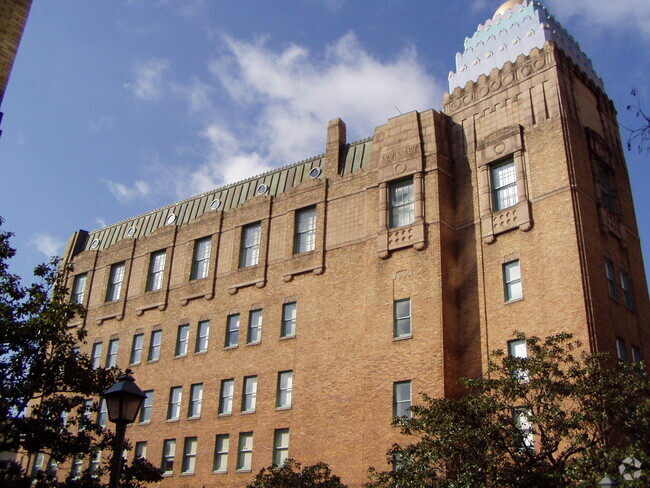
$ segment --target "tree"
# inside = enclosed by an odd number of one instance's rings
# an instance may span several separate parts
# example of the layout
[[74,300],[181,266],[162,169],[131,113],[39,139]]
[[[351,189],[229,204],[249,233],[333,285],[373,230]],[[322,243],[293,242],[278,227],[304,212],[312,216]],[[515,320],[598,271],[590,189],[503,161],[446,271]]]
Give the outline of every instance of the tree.
[[626,109],[635,114],[636,118],[641,120],[637,128],[622,127],[628,131],[628,136],[626,142],[627,149],[630,151],[634,148],[640,153],[644,151],[650,151],[650,116],[646,115],[642,108],[636,89],[632,89],[631,95],[635,98],[635,102],[633,104],[627,105]]
[[261,470],[246,488],[347,488],[336,475],[332,475],[329,467],[326,463],[320,462],[314,465],[308,466],[301,468],[301,464],[289,458],[282,466],[270,466]]
[[[550,336],[544,340],[517,334],[517,339],[526,342],[527,358],[508,357],[501,351],[494,351],[485,377],[463,381],[468,394],[458,399],[438,399],[424,396],[424,405],[411,407],[412,417],[397,418],[394,422],[404,435],[414,437],[410,444],[393,446],[388,455],[395,470],[380,472],[372,469],[368,488],[437,487],[594,487],[604,475],[619,475],[618,465],[630,455],[650,469],[650,377],[641,365],[620,363],[611,367],[603,354],[577,354],[581,345],[568,334]],[[650,471],[641,478],[624,486],[647,486]]]
[[[88,399],[99,397],[122,372],[118,369],[93,368],[87,355],[79,353],[77,346],[84,341],[87,332],[83,327],[69,328],[69,322],[76,317],[84,317],[85,311],[82,306],[69,300],[57,259],[36,268],[34,274],[39,281],[27,287],[23,286],[19,277],[9,272],[9,261],[17,252],[10,245],[11,233],[0,231],[0,419],[0,451],[23,452],[33,456],[39,453],[48,453],[51,466],[71,459],[75,456],[89,457],[99,450],[110,453],[114,434],[95,422],[98,402],[88,405]],[[29,473],[15,467],[7,473],[0,474],[0,486],[21,486],[29,481]],[[138,461],[139,470],[125,469],[126,474],[137,472],[145,479],[159,477],[159,470]],[[38,481],[54,487],[53,478],[41,473]],[[90,472],[85,477],[91,484]],[[72,485],[79,486],[80,481],[75,481]]]

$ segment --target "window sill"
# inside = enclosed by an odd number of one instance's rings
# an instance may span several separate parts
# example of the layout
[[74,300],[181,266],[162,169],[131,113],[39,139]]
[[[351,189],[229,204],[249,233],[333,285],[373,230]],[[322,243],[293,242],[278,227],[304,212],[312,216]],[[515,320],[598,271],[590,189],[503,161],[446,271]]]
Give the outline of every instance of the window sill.
[[232,416],[232,412],[228,413],[220,413],[219,412],[218,417],[228,417]]
[[252,471],[252,469],[238,469],[237,468],[236,473],[251,473]]
[[278,411],[287,411],[292,409],[292,406],[290,405],[288,406],[276,407],[275,410]]
[[288,340],[297,338],[296,337],[295,333],[294,335],[290,335],[278,338],[282,341],[284,340]]
[[165,472],[161,474],[163,478],[171,477],[173,476],[173,472]]
[[238,347],[238,344],[234,345],[228,346],[226,346],[222,349],[226,350],[230,350],[239,348]]
[[207,349],[205,350],[200,351],[196,351],[195,350],[194,355],[203,355],[208,353]]
[[180,473],[181,478],[182,477],[193,476],[196,474],[193,472],[187,472],[183,473],[184,472]]
[[411,339],[413,338],[412,333],[411,335],[407,335],[398,337],[393,337],[393,342],[397,342]]
[[223,474],[227,474],[227,470],[222,470],[218,471],[212,471],[212,474],[218,474],[216,475]]
[[241,411],[240,413],[243,415],[249,415],[254,414],[257,412],[254,410],[250,411]]
[[137,426],[138,425],[145,426],[150,425],[151,421],[150,420],[148,421],[138,422]]
[[256,346],[261,344],[261,341],[258,341],[254,342],[246,343],[245,346]]
[[148,360],[147,363],[150,364],[156,363],[159,362],[159,359],[151,359],[153,360]]
[[504,305],[508,305],[524,301],[524,297],[519,298],[510,300],[508,300],[504,301]]
[[177,418],[173,419],[167,419],[166,422],[168,423],[172,423],[179,422],[180,420],[180,418]]
[[187,420],[189,421],[193,421],[200,420],[201,416],[199,414],[198,416],[188,417]]
[[187,357],[187,353],[184,354],[176,355],[175,354],[174,359],[177,359]]

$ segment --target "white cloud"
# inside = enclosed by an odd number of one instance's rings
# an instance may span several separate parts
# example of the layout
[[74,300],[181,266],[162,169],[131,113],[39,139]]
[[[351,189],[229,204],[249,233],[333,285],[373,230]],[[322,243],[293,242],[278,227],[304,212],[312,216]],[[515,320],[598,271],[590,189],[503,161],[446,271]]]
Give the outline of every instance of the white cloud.
[[96,119],[89,121],[89,125],[93,130],[112,129],[114,125],[113,119],[110,117],[102,115]]
[[144,100],[155,101],[160,99],[166,87],[163,77],[163,72],[169,68],[169,64],[168,60],[152,59],[142,63],[135,67],[134,82],[125,84],[124,87],[129,90],[137,97]]
[[127,203],[137,198],[149,196],[151,189],[149,184],[143,181],[139,180],[134,183],[132,187],[128,187],[128,186],[118,182],[114,182],[109,180],[104,180],[109,190],[120,203]]
[[40,233],[35,235],[30,241],[31,244],[35,246],[38,250],[49,258],[60,254],[65,243],[65,242],[50,235],[44,233]]
[[104,218],[98,217],[96,217],[95,220],[98,226],[98,228],[102,228],[107,226],[107,224]]

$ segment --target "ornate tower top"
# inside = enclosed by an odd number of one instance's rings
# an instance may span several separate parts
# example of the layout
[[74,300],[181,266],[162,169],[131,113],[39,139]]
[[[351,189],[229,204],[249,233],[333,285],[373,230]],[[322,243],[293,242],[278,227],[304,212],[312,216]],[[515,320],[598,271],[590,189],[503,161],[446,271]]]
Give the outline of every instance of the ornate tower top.
[[596,73],[589,58],[584,54],[576,41],[548,11],[539,0],[509,0],[498,8],[493,18],[478,26],[477,31],[464,41],[464,52],[456,54],[456,70],[449,73],[449,89],[450,93],[457,87],[463,87],[468,81],[476,81],[481,74],[488,75],[493,68],[501,69],[507,61],[514,62],[519,55],[528,55],[533,48],[542,48],[546,41],[552,41],[579,66],[596,85],[604,89],[603,82]]

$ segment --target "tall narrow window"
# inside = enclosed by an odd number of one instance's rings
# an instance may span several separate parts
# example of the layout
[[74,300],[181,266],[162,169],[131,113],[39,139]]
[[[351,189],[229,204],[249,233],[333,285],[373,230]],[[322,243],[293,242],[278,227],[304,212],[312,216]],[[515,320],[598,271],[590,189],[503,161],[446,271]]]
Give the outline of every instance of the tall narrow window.
[[516,169],[514,161],[511,160],[504,163],[496,165],[491,168],[492,199],[493,205],[493,211],[499,211],[513,206],[518,203],[518,197]]
[[180,408],[182,397],[182,386],[177,386],[170,388],[169,401],[168,407],[167,420],[178,420],[180,416]]
[[513,410],[513,416],[516,428],[518,429],[521,434],[521,449],[534,449],[534,442],[532,424],[530,421],[530,411],[522,407],[518,407]]
[[262,318],[262,310],[254,310],[249,313],[249,318],[247,339],[247,343],[251,344],[260,342],[261,338]]
[[121,262],[112,265],[110,269],[109,279],[105,301],[108,302],[115,301],[120,298],[122,285],[124,277],[125,267],[125,263]]
[[205,278],[208,276],[210,254],[211,248],[211,236],[195,240],[190,279],[195,280]]
[[139,441],[135,443],[134,454],[134,458],[141,458],[146,459],[147,455],[147,441]]
[[92,454],[89,463],[88,471],[91,476],[97,477],[101,461],[101,450],[95,449]]
[[289,443],[290,429],[276,429],[274,433],[274,440],[273,463],[274,466],[282,466],[289,457]]
[[228,315],[227,321],[227,325],[225,341],[225,347],[233,347],[238,345],[238,337],[239,329],[240,315],[238,314]]
[[222,473],[227,471],[228,458],[229,446],[229,435],[227,434],[216,435],[215,446],[215,450],[213,467],[213,471]]
[[[523,359],[527,358],[527,345],[525,340],[517,339],[519,340],[512,340],[508,342],[508,352],[510,357],[515,358]],[[527,382],[529,378],[528,371],[524,369],[516,369],[513,374],[523,382]]]
[[520,263],[518,259],[504,264],[503,267],[503,276],[505,301],[511,301],[523,298],[523,291],[521,281]]
[[243,268],[257,265],[259,261],[259,256],[261,237],[261,223],[250,224],[243,227],[242,232],[240,263],[240,268]]
[[144,334],[140,333],[133,336],[132,349],[131,348],[130,363],[131,365],[140,364],[141,360],[144,340]]
[[283,305],[282,319],[281,332],[281,337],[291,337],[295,336],[296,332],[296,326],[297,304],[296,302],[290,302]]
[[159,359],[160,355],[162,336],[162,330],[156,330],[152,332],[150,342],[148,358],[148,361],[156,361]]
[[90,398],[86,400],[84,400],[84,404],[82,416],[81,415],[79,430],[84,430],[90,424],[91,420],[91,414],[93,407],[93,402]]
[[394,382],[394,392],[393,409],[395,417],[406,417],[410,418],[411,414],[410,410],[411,406],[411,381]]
[[58,468],[58,463],[51,455],[50,457],[47,466],[46,471],[49,475],[54,476],[56,475]]
[[616,211],[615,196],[614,196],[611,172],[604,164],[598,164],[598,171],[600,195],[600,201],[601,203],[609,213],[614,214]]
[[390,184],[389,198],[390,210],[390,219],[389,226],[392,228],[409,225],[414,222],[414,196],[413,181],[411,178],[395,182]]
[[315,248],[316,226],[316,206],[312,206],[297,211],[295,217],[294,250],[295,254],[313,251]]
[[151,420],[153,403],[154,399],[154,390],[148,390],[143,393],[146,395],[141,407],[139,418],[139,423],[149,423]]
[[631,357],[633,362],[638,363],[643,361],[640,347],[636,346],[631,346]]
[[226,379],[221,381],[220,395],[219,402],[219,406],[218,413],[221,415],[228,415],[232,413],[233,400],[234,394],[234,379]]
[[176,442],[175,439],[164,439],[161,467],[163,474],[171,475],[173,471],[175,452],[175,446]]
[[95,369],[99,368],[102,354],[103,344],[102,342],[97,342],[93,344],[91,355],[91,368]]
[[189,335],[189,324],[183,324],[178,326],[175,354],[176,357],[183,356],[187,354]]
[[394,338],[410,337],[412,333],[411,328],[411,301],[409,297],[405,299],[397,300],[394,301]]
[[149,267],[147,278],[146,288],[146,292],[159,290],[162,288],[166,256],[166,250],[161,250],[151,254],[150,258]]
[[617,337],[616,340],[616,344],[617,356],[618,360],[622,362],[626,362],[627,360],[627,351],[625,341],[624,339]]
[[293,371],[283,371],[278,373],[278,377],[276,401],[276,408],[287,408],[291,407],[292,399],[292,389]]
[[253,438],[253,432],[246,432],[244,433],[240,433],[239,437],[239,441],[237,463],[237,470],[242,471],[250,471],[252,464]]
[[605,259],[605,265],[606,277],[608,285],[609,294],[611,298],[618,299],[618,294],[616,280],[615,270],[613,262],[608,259]]
[[103,397],[100,400],[98,413],[97,414],[97,419],[96,423],[102,427],[105,427],[107,422],[108,415],[108,411],[106,401]]
[[109,341],[107,358],[106,361],[106,368],[111,368],[117,366],[117,360],[119,344],[119,339],[113,339]]
[[242,412],[254,412],[256,407],[257,378],[257,376],[249,376],[244,378],[243,390],[242,405]]
[[71,297],[71,301],[74,303],[82,304],[84,300],[85,295],[85,291],[87,279],[87,273],[83,273],[75,276],[74,279],[72,292]]
[[201,410],[203,391],[203,383],[191,384],[190,399],[188,410],[188,418],[199,418],[201,415]]
[[43,469],[43,465],[45,460],[45,454],[40,452],[36,453],[32,467],[31,475],[32,477],[36,477],[39,472],[44,470]]
[[71,479],[78,479],[81,475],[83,464],[83,457],[79,454],[74,454],[71,465],[70,474]]
[[625,307],[631,310],[634,304],[631,286],[630,276],[627,272],[621,271],[620,274],[620,278],[621,288],[623,296],[623,300]]
[[210,324],[210,320],[199,321],[198,325],[196,341],[195,350],[196,353],[203,352],[207,351],[208,347]]
[[197,447],[197,437],[186,437],[184,443],[183,458],[181,468],[181,473],[191,474],[195,472],[195,466]]

